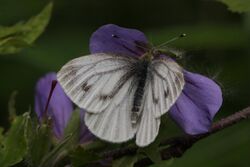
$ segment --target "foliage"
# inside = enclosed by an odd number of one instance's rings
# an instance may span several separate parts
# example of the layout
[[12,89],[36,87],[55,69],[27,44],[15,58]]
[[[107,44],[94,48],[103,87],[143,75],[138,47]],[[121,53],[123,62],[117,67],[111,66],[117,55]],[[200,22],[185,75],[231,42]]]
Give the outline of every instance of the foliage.
[[[140,148],[135,155],[127,156],[114,160],[103,160],[100,155],[111,148],[118,148],[128,146],[130,142],[119,145],[110,144],[96,140],[91,143],[82,145],[78,144],[79,134],[79,128],[81,121],[79,109],[74,112],[65,131],[64,137],[60,140],[55,138],[51,132],[52,128],[50,122],[40,122],[28,113],[21,115],[16,113],[15,102],[16,93],[13,93],[11,100],[9,102],[9,117],[10,129],[0,127],[0,166],[4,167],[16,165],[22,161],[30,167],[63,166],[70,164],[74,167],[78,167],[85,166],[91,163],[100,163],[104,162],[115,167],[132,167],[136,161],[146,157],[150,158],[155,164],[151,167],[182,166],[211,166],[215,167],[230,166],[245,166],[249,164],[248,158],[249,152],[249,122],[237,126],[222,132],[200,142],[187,152],[181,159],[162,161],[159,152],[163,148],[158,146],[161,140],[175,135],[178,131],[169,120],[164,117],[161,125],[160,132],[155,142],[146,148]],[[25,22],[20,22],[12,26],[7,27],[3,26],[0,27],[0,55],[19,53],[22,49],[27,48],[18,59],[9,59],[3,56],[2,57],[5,62],[12,60],[12,64],[6,64],[2,71],[10,71],[7,75],[3,76],[1,86],[4,91],[11,87],[15,81],[18,81],[18,87],[22,92],[26,92],[20,85],[25,85],[31,93],[33,81],[27,81],[23,78],[29,76],[28,79],[38,77],[42,72],[50,70],[55,70],[68,59],[87,51],[87,38],[94,28],[85,26],[75,28],[72,24],[67,27],[61,26],[55,34],[52,30],[48,34],[35,49],[30,47],[41,34],[45,31],[50,19],[53,5],[50,3],[37,15]],[[200,64],[201,59],[206,59],[205,62],[204,70],[209,69],[209,60],[218,55],[222,57],[210,61],[215,64],[217,60],[223,62],[220,68],[229,73],[229,80],[223,79],[235,85],[230,86],[230,91],[243,82],[247,83],[248,78],[244,69],[246,60],[241,60],[240,56],[249,53],[249,35],[242,25],[243,21],[239,24],[234,21],[229,24],[226,22],[208,24],[205,21],[200,24],[195,24],[191,23],[181,25],[169,26],[170,23],[156,28],[146,28],[147,35],[154,35],[149,39],[153,42],[160,43],[182,32],[187,33],[188,37],[183,40],[176,41],[174,45],[192,51],[189,55],[195,57],[188,62]],[[216,0],[227,5],[230,11],[241,13],[250,11],[250,0]],[[229,107],[229,112],[244,105],[249,102],[249,99],[244,103],[245,96],[239,93],[238,98],[225,99],[227,106],[232,100],[234,103],[234,109]],[[197,56],[196,51],[205,52],[207,57]],[[16,67],[15,61],[20,61],[19,68]],[[249,83],[243,91],[247,90]],[[60,5],[58,5],[58,10],[61,10]],[[225,71],[223,77],[227,77]],[[17,73],[20,68],[22,72]],[[24,98],[18,102],[22,103]],[[23,105],[31,104],[27,102]],[[12,85],[8,83],[9,79]]]
[[9,108],[9,117],[11,121],[11,127],[8,132],[7,131],[5,135],[2,134],[3,130],[4,129],[0,128],[0,165],[1,167],[5,167],[13,165],[23,160],[24,156],[26,155],[27,149],[27,139],[25,134],[30,120],[29,113],[25,113],[21,116],[16,116],[15,101],[15,100],[17,93],[15,90],[11,95],[8,106]]
[[41,162],[43,158],[44,155],[48,154],[50,149],[52,145],[52,143],[50,139],[50,128],[48,125],[44,124],[39,125],[36,119],[33,119],[35,120],[29,122],[26,131],[26,138],[28,145],[27,144],[27,149],[26,160],[30,167],[31,166],[38,166]]
[[68,143],[69,150],[76,148],[78,144],[80,136],[80,132],[81,118],[81,114],[79,109],[76,109],[73,113],[64,132],[64,138],[67,138],[68,136],[72,136],[69,145]]
[[4,130],[1,126],[0,129],[0,145],[2,144],[3,136],[3,132]]
[[137,161],[137,156],[125,156],[119,159],[114,161],[113,164],[114,167],[133,167],[135,162]]
[[70,156],[71,162],[74,167],[78,167],[85,166],[89,163],[94,162],[99,160],[101,158],[96,154],[92,152],[94,151],[90,151],[86,150],[82,147],[78,147],[77,149],[73,150],[70,154]]
[[245,12],[249,12],[250,10],[250,1],[248,0],[217,0],[227,5],[229,9],[230,10],[234,12],[238,12],[240,13]]
[[1,144],[0,155],[0,165],[1,167],[5,167],[13,165],[23,160],[27,150],[27,142],[26,142],[24,133],[28,122],[30,120],[26,112],[24,115],[15,117],[12,123],[12,125],[10,129],[4,138]]
[[16,116],[16,115],[15,100],[17,95],[17,91],[14,91],[11,95],[8,105],[9,117],[10,120],[14,119]]
[[55,146],[53,149],[51,149],[49,153],[45,154],[40,164],[39,163],[39,167],[55,166],[58,161],[59,161],[68,153],[64,151],[67,151],[68,144],[71,139],[72,139],[72,135],[70,135],[68,136],[63,140],[57,144]]
[[151,167],[167,167],[172,165],[174,160],[175,159],[169,159],[171,160],[167,160],[161,161],[157,163],[150,166]]
[[0,26],[0,54],[12,54],[16,53],[20,51],[24,48],[29,46],[41,35],[48,23],[50,19],[52,8],[52,3],[49,3],[38,15],[33,17],[29,20],[26,22],[20,22],[12,26],[8,27]]
[[[68,155],[68,153],[72,151],[73,150],[75,150],[78,145],[80,128],[80,123],[81,117],[80,112],[81,111],[78,110],[74,111],[70,119],[66,128],[65,131],[63,139],[60,139],[60,141],[54,145],[54,147],[46,152],[44,152],[43,156],[44,156],[39,164],[39,167],[44,167],[56,165],[57,163],[61,163],[59,162],[64,159],[64,157]],[[38,142],[39,141],[42,139],[38,138]],[[50,140],[49,138],[45,141],[49,141]]]

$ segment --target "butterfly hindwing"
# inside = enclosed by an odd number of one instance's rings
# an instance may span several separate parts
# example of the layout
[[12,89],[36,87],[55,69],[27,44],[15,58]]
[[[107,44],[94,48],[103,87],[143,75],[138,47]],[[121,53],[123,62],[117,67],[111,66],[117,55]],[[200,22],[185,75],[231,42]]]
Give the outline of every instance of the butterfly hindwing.
[[148,79],[145,87],[146,89],[145,90],[143,99],[140,114],[141,112],[141,116],[136,135],[136,144],[139,146],[143,147],[148,145],[153,142],[157,135],[159,130],[160,122],[160,118],[155,118],[154,113],[152,109],[153,105],[152,106],[153,95],[151,89],[152,89],[152,85],[150,81]]

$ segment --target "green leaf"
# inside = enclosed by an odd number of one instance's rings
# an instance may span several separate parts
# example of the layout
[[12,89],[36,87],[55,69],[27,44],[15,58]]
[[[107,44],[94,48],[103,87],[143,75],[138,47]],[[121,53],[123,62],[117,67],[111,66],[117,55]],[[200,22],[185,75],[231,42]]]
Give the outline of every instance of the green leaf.
[[138,150],[138,154],[139,153],[146,156],[151,159],[154,163],[157,163],[162,161],[161,159],[161,155],[160,153],[161,149],[168,147],[168,146],[161,147],[159,146],[162,141],[168,137],[175,136],[177,133],[178,135],[178,129],[175,129],[175,124],[167,117],[162,117],[161,120],[161,124],[158,136],[157,137],[154,142],[149,145],[149,146],[143,148],[139,148]]
[[[0,128],[0,145],[2,145],[2,142],[4,138],[3,133],[4,130],[1,126]],[[0,153],[1,151],[1,146],[0,148]]]
[[249,12],[250,10],[250,0],[218,0],[218,1],[223,3],[227,5],[229,10],[233,11],[234,12],[238,12],[240,13],[245,12]]
[[49,152],[45,155],[39,164],[39,167],[43,167],[52,166],[56,164],[61,163],[71,150],[75,149],[78,144],[79,140],[80,130],[80,120],[81,122],[80,115],[80,110],[77,110],[73,112],[71,117],[64,132],[64,136],[62,140]]
[[144,154],[148,157],[155,163],[157,163],[161,161],[161,155],[159,151],[158,144],[159,143],[155,144],[154,143],[149,146],[144,148],[140,148],[138,151],[138,152],[143,154],[144,156]]
[[44,157],[39,165],[39,167],[44,167],[53,166],[66,156],[68,153],[68,148],[69,142],[70,144],[73,136],[74,135],[70,135],[66,137],[59,143]]
[[70,135],[72,135],[71,140],[69,144],[69,148],[67,149],[71,149],[75,147],[79,144],[80,133],[81,117],[80,112],[82,112],[78,109],[73,112],[71,117],[64,131],[64,138],[65,138]]
[[152,143],[148,146],[143,148],[139,148],[137,152],[149,158],[156,164],[161,163],[162,161],[160,151],[168,147],[168,145],[162,146],[160,146],[160,143],[167,138],[170,138],[174,136],[178,135],[178,134],[180,130],[172,120],[167,117],[161,117],[161,124],[160,129],[158,135],[153,143]]
[[81,145],[83,145],[85,150],[89,150],[98,152],[104,150],[106,147],[107,149],[107,143],[103,142],[105,141],[98,140],[94,140],[89,143],[83,144]]
[[100,159],[100,157],[93,153],[93,152],[85,150],[84,148],[80,147],[78,147],[75,151],[70,154],[71,162],[74,167],[78,167],[85,166],[90,163],[94,161],[96,161]]
[[13,120],[16,116],[16,115],[15,100],[17,95],[17,91],[15,91],[11,94],[10,99],[8,103],[9,118],[9,120]]
[[20,38],[20,40],[17,36],[16,38],[14,37],[10,37],[8,38],[0,39],[0,47],[3,51],[4,48],[7,48],[11,46],[15,46],[17,48],[28,47],[29,45],[28,43]]
[[22,116],[17,116],[13,121],[10,129],[7,133],[2,143],[1,144],[2,149],[0,151],[0,166],[3,167],[11,166],[23,160],[24,155],[25,156],[27,149],[27,145],[24,134],[25,129],[25,125],[26,125],[28,120],[26,115],[25,114]]
[[171,160],[166,160],[158,162],[152,165],[149,166],[151,167],[167,167],[172,165],[174,161],[174,159],[169,159]]
[[37,16],[33,17],[29,20],[26,22],[21,22],[9,27],[0,26],[0,54],[12,54],[16,53],[20,51],[24,48],[31,45],[42,33],[49,22],[51,14],[52,8],[52,3],[49,3]]
[[32,166],[38,166],[41,162],[44,156],[48,154],[52,144],[50,139],[50,135],[51,129],[48,125],[44,124],[38,124],[38,122],[34,120],[34,121],[31,122],[31,120],[27,125],[25,133],[26,140],[28,144],[26,160],[29,165]]
[[138,158],[135,154],[134,156],[125,156],[121,158],[114,161],[113,160],[113,164],[112,167],[133,167],[136,162],[137,162]]

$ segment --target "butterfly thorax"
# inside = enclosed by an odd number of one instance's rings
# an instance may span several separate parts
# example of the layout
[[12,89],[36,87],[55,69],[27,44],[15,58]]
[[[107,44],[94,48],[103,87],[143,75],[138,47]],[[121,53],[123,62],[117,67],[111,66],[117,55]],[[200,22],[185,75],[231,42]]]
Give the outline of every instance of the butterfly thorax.
[[145,53],[140,57],[141,61],[148,61],[148,62],[152,61],[153,57],[154,57],[153,50],[149,50],[149,51]]

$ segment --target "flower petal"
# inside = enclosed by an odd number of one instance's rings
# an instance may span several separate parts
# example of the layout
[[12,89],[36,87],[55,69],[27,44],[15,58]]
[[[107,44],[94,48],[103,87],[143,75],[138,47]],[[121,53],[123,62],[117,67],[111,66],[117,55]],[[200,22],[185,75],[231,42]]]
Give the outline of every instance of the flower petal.
[[112,24],[108,24],[101,27],[92,34],[90,41],[90,51],[92,54],[95,53],[109,53],[135,56],[139,56],[143,54],[145,51],[145,49],[143,49],[143,46],[146,46],[148,42],[147,39],[143,33],[135,29],[131,29],[120,27],[116,25]]
[[195,74],[190,72],[184,71],[185,83],[184,89],[182,93],[175,104],[170,110],[169,114],[172,119],[188,134],[194,135],[208,132],[211,128],[212,120],[222,104],[222,93],[220,88],[215,82],[210,79],[198,74]]
[[[57,138],[61,138],[63,135],[64,129],[66,126],[70,118],[73,111],[73,104],[64,92],[61,86],[60,86],[58,82],[57,84],[52,95],[51,100],[49,104],[48,111],[48,116],[52,118],[54,133]],[[48,73],[48,74],[41,78],[39,80],[36,85],[35,94],[35,112],[36,112],[39,119],[41,121],[43,115],[51,87],[52,80],[56,80],[56,73]]]

